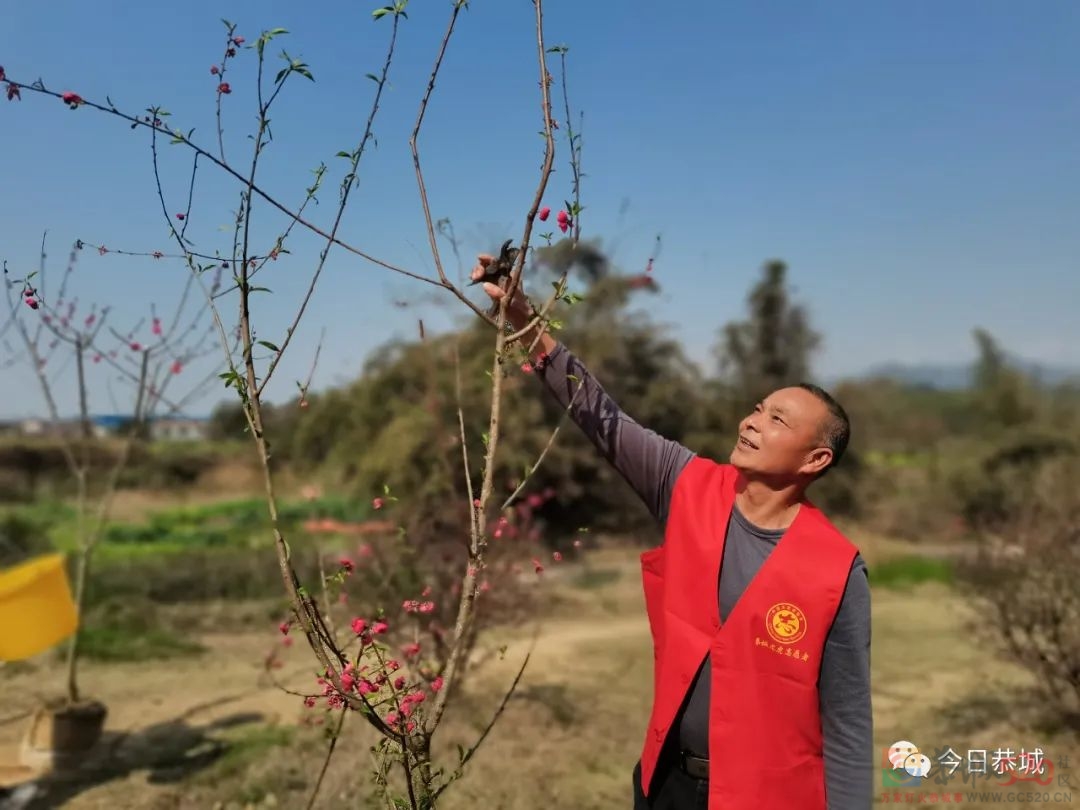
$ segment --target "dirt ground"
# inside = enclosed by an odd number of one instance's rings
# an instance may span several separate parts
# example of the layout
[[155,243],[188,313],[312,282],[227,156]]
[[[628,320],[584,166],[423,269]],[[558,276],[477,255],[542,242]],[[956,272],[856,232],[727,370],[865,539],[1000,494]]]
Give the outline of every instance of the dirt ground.
[[[190,808],[305,807],[327,747],[322,715],[266,681],[262,660],[279,639],[270,626],[264,631],[203,636],[206,654],[172,661],[117,665],[86,664],[83,679],[85,691],[109,705],[107,732],[97,759],[69,778],[46,782],[44,794],[26,807],[105,808]],[[463,779],[452,786],[439,806],[445,810],[472,808],[628,808],[631,802],[630,773],[639,752],[651,691],[651,654],[634,556],[623,552],[591,563],[607,572],[588,587],[572,584],[573,572],[565,571],[557,609],[544,618],[522,686]],[[873,590],[873,664],[875,736],[881,752],[896,740],[912,740],[927,753],[950,744],[955,750],[1041,747],[1048,758],[1080,768],[1080,740],[1059,728],[1030,694],[1028,675],[996,659],[968,628],[978,615],[943,584],[924,584],[908,590]],[[489,649],[508,648],[481,667],[463,698],[447,716],[438,750],[453,766],[455,743],[470,744],[486,721],[533,640],[526,629],[490,638]],[[61,668],[49,661],[0,669],[0,768],[11,765],[26,719],[16,719],[44,692],[60,688]],[[349,717],[315,807],[366,807],[373,737],[355,717]],[[304,690],[313,680],[314,660],[302,641],[285,652],[276,677],[289,688]],[[1030,801],[950,802],[957,807],[1021,807]],[[1080,787],[1064,802],[1040,801],[1042,807],[1080,807]],[[1013,790],[1061,791],[1070,789],[1019,784]],[[925,784],[918,792],[945,790]]]

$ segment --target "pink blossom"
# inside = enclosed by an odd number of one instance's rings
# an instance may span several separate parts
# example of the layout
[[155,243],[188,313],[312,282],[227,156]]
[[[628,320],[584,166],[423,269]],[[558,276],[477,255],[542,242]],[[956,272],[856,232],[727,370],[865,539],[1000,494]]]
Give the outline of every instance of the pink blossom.
[[384,500],[380,497],[375,497],[372,502],[372,505],[374,509],[378,510],[382,508],[384,504]]
[[210,69],[210,71],[211,75],[215,76],[219,75],[220,71],[219,67],[216,65],[212,65]]
[[542,221],[546,221],[550,214],[550,207],[544,206],[538,213],[538,218]]
[[489,591],[491,587],[489,581],[485,580],[480,584],[480,592],[485,593]]
[[377,621],[372,624],[371,628],[371,632],[376,635],[384,633],[388,630],[388,624],[384,621]]
[[401,646],[401,649],[403,654],[407,657],[414,657],[420,654],[421,648],[420,643],[412,643]]
[[346,557],[342,557],[339,561],[340,565],[347,573],[351,574],[354,570],[355,566],[353,562],[350,558]]
[[130,347],[131,351],[137,352],[141,350],[141,345],[137,342],[131,342]]
[[230,84],[227,82],[221,82],[218,87],[218,94],[231,94],[231,89]]
[[183,367],[181,361],[177,360],[173,362],[170,368],[171,373],[175,375],[181,373]]
[[562,556],[561,552],[557,551],[555,551],[552,556],[554,561],[558,562],[562,560]]
[[77,94],[71,91],[66,91],[61,94],[61,98],[64,103],[67,104],[73,108],[83,103],[83,99]]
[[329,695],[327,701],[329,709],[340,709],[344,707],[345,702],[343,697],[338,694]]
[[293,643],[293,639],[291,636],[287,636],[281,640],[284,647],[291,647]]
[[400,722],[402,718],[400,714],[396,711],[392,711],[386,715],[386,723],[391,726],[397,726]]
[[341,675],[341,681],[342,689],[347,692],[352,691],[356,684],[356,678],[351,674],[346,672]]
[[361,695],[368,695],[379,691],[379,687],[367,679],[362,679],[359,683],[357,690]]
[[309,708],[313,708],[316,704],[316,698],[312,696],[305,697],[303,702],[305,707]]
[[422,597],[426,597],[430,595],[432,589],[430,585],[429,585],[424,588],[424,589],[421,594]]
[[25,304],[31,308],[31,309],[36,310],[39,308],[39,304],[37,300],[31,296],[25,298]]
[[444,680],[442,676],[438,676],[430,683],[430,688],[433,693],[439,692],[443,688]]
[[183,213],[178,213],[175,215],[177,220],[182,221],[186,220],[186,215]]
[[406,683],[406,679],[404,676],[400,676],[394,680],[393,685],[396,690],[400,690],[404,689]]
[[435,609],[436,606],[434,602],[431,601],[427,601],[420,604],[419,608],[419,612],[426,614],[432,613]]
[[284,621],[279,624],[279,631],[284,635],[288,635],[290,628],[290,622]]
[[521,366],[521,370],[523,373],[530,374],[534,371],[531,363],[526,361]]
[[354,618],[351,623],[351,628],[355,634],[359,635],[365,631],[367,624],[365,620],[361,618]]
[[152,334],[159,336],[162,334],[162,328],[160,319],[155,317],[152,322]]
[[397,660],[393,659],[388,659],[385,666],[387,671],[394,672],[400,669],[400,664]]
[[573,542],[573,546],[576,548],[581,548],[583,542],[579,539],[575,539]]
[[8,101],[21,100],[21,96],[19,87],[12,83],[8,83],[6,90],[6,96]]
[[1,65],[0,68],[0,81],[4,81],[6,77],[6,75],[3,67]]
[[233,37],[231,41],[237,46],[242,46],[245,41],[245,38],[241,36]]
[[539,574],[543,572],[544,568],[543,564],[536,558],[532,558],[532,562],[536,573]]

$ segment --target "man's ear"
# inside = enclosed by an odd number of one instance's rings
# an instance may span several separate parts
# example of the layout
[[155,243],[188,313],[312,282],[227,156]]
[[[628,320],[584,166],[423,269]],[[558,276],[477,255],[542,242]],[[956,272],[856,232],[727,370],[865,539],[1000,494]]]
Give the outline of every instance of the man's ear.
[[833,460],[833,451],[827,447],[820,447],[813,450],[808,454],[804,463],[799,472],[806,475],[817,476],[826,470]]

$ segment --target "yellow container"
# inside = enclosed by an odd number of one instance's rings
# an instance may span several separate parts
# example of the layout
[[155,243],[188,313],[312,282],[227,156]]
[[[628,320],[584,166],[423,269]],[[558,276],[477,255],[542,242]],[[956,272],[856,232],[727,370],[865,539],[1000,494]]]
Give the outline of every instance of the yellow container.
[[78,618],[65,567],[63,554],[53,554],[37,558],[0,572],[0,661],[15,661],[32,657],[59,643],[74,632],[78,624]]

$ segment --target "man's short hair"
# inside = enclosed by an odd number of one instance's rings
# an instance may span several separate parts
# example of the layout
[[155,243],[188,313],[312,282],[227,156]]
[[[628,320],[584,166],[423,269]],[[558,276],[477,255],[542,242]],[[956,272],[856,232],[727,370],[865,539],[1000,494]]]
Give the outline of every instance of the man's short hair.
[[803,382],[796,386],[812,394],[827,407],[829,415],[824,421],[821,427],[820,441],[832,450],[833,454],[832,462],[818,475],[823,475],[840,461],[844,454],[850,438],[850,420],[844,408],[824,389],[811,383]]

